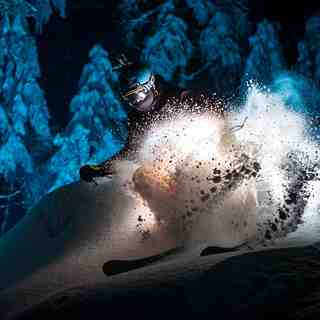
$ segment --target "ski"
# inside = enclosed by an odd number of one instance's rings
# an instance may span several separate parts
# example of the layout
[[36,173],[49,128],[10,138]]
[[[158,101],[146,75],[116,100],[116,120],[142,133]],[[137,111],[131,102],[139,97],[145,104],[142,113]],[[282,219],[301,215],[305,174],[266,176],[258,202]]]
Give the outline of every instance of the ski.
[[156,255],[151,256],[138,259],[126,260],[111,260],[106,262],[103,266],[103,271],[106,276],[113,276],[119,274],[124,273],[141,268],[142,268],[151,264],[159,261],[169,256],[183,252],[184,247],[178,247]]
[[213,246],[209,246],[202,250],[200,256],[206,256],[219,254],[236,251],[241,249],[245,247],[246,243],[240,245],[232,247],[223,247]]

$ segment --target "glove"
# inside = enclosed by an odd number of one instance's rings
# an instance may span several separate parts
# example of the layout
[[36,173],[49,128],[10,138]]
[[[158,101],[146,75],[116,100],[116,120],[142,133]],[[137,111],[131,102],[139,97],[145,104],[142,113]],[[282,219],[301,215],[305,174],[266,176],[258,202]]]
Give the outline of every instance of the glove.
[[97,170],[93,169],[95,167],[90,165],[86,165],[81,167],[79,173],[81,181],[82,180],[86,182],[91,182],[95,181],[92,179],[97,176]]
[[112,167],[112,161],[108,161],[104,163],[103,166],[103,176],[109,176],[114,174],[114,169]]
[[108,162],[106,165],[86,165],[81,167],[79,173],[81,181],[82,180],[86,182],[94,182],[94,178],[99,177],[109,176],[113,174],[113,172],[111,168],[111,163]]

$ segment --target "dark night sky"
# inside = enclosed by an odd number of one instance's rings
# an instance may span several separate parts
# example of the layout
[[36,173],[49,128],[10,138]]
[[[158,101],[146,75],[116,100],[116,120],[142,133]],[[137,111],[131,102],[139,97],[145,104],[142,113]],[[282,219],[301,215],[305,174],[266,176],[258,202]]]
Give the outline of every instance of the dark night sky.
[[[69,119],[66,115],[70,101],[77,91],[77,85],[83,66],[88,60],[88,52],[93,45],[99,42],[110,51],[116,54],[121,46],[116,35],[117,15],[115,8],[118,1],[114,0],[75,0],[73,5],[69,6],[67,19],[53,17],[46,27],[43,34],[38,36],[40,61],[42,68],[42,85],[46,92],[51,115],[54,124],[58,123],[62,126],[66,125]],[[288,64],[292,64],[296,58],[296,44],[303,36],[306,18],[320,11],[320,1],[290,1],[290,5],[283,6],[286,1],[276,0],[249,0],[250,20],[255,23],[265,18],[282,23],[282,29],[280,35]]]

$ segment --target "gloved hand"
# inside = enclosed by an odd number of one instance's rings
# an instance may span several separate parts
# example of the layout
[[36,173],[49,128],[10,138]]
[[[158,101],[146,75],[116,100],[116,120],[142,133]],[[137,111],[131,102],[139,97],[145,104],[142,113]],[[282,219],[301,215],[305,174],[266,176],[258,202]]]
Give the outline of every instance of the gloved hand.
[[114,174],[114,169],[112,165],[113,161],[112,160],[108,160],[110,161],[105,162],[103,166],[103,176],[110,176]]
[[93,178],[96,177],[96,170],[93,170],[93,166],[89,165],[85,165],[81,167],[79,173],[81,181],[82,180],[86,182],[92,182],[94,181]]
[[85,165],[81,167],[79,173],[81,180],[82,180],[86,182],[94,182],[94,178],[99,177],[109,176],[113,174],[113,172],[111,166],[111,162],[108,162],[104,165]]

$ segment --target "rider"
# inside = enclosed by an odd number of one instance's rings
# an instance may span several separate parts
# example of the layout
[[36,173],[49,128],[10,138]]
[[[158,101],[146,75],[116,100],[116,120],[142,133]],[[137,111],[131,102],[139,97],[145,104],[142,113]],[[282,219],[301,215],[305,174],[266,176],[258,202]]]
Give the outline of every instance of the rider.
[[156,115],[164,104],[166,99],[178,91],[176,89],[172,90],[168,84],[161,84],[161,79],[155,76],[152,72],[146,65],[131,63],[125,63],[121,66],[120,79],[120,94],[126,105],[128,116],[128,138],[125,147],[111,158],[98,165],[86,165],[80,168],[80,178],[87,182],[93,182],[95,177],[99,177],[112,175],[112,163],[114,160],[121,159],[126,155],[128,151],[132,150],[135,142],[134,132],[140,124],[144,127],[150,122],[151,118]]

